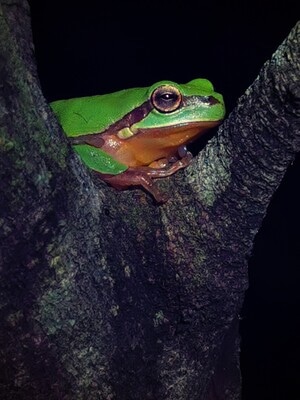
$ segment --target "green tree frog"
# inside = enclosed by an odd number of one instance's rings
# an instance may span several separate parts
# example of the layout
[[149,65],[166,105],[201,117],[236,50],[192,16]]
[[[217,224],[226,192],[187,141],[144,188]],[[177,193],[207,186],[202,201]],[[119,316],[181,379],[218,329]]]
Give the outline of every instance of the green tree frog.
[[185,84],[179,84],[169,81],[161,81],[148,88],[135,88],[123,90],[109,94],[55,101],[50,104],[66,134],[70,139],[73,147],[87,166],[98,173],[101,179],[118,189],[125,189],[131,186],[141,186],[153,195],[157,202],[161,202],[165,200],[155,184],[155,178],[164,178],[189,165],[192,155],[186,150],[186,145],[193,141],[209,129],[219,124],[224,117],[225,109],[222,95],[215,92],[212,83],[205,79],[195,79]]

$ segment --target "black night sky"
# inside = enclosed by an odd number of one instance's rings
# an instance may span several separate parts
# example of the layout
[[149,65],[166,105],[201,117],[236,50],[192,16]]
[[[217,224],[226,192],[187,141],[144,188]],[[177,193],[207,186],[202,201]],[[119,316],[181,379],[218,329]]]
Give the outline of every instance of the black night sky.
[[[39,74],[44,95],[50,101],[57,99],[105,93],[136,86],[148,86],[158,80],[167,79],[182,83],[198,77],[209,78],[224,96],[228,113],[232,110],[238,98],[258,75],[260,69],[288,34],[299,18],[300,10],[296,0],[276,1],[184,1],[118,1],[114,0],[74,2],[31,0],[34,42]],[[300,166],[299,156],[286,175],[269,208],[269,212],[257,237],[253,255],[249,263],[250,284],[242,317],[242,362],[244,381],[244,400],[300,400],[300,349],[299,345],[300,331],[300,232],[300,190],[299,186]]]

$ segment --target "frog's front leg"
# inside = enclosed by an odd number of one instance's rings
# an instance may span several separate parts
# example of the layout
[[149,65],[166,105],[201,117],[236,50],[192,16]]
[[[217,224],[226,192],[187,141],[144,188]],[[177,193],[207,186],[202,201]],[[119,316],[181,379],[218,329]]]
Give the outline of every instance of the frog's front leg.
[[[161,167],[157,164],[152,163],[149,167],[140,167],[139,169],[140,171],[144,171],[149,177],[154,178],[162,178],[167,177],[173,174],[177,171],[186,167],[190,164],[191,160],[193,157],[191,153],[190,152],[186,152],[185,156],[173,162],[169,162],[167,163],[163,162]],[[155,163],[159,163],[160,160],[159,160]]]

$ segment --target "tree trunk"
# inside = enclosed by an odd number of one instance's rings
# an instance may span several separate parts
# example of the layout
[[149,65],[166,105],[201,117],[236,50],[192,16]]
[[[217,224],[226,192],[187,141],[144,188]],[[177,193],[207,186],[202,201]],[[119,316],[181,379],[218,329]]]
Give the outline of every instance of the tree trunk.
[[232,400],[240,398],[238,316],[247,286],[247,263],[254,237],[260,226],[271,198],[300,146],[299,113],[299,44],[300,23],[296,26],[263,69],[213,139],[209,141],[190,167],[160,182],[161,189],[170,194],[170,200],[162,206],[156,205],[148,195],[140,190],[119,192],[99,181],[81,163],[70,147],[41,93],[33,57],[28,4],[23,0],[1,0],[0,5],[0,117],[1,123],[0,152],[1,193],[0,204],[1,269],[0,298],[1,320],[0,399],[94,399],[139,400],[143,399],[194,400]]

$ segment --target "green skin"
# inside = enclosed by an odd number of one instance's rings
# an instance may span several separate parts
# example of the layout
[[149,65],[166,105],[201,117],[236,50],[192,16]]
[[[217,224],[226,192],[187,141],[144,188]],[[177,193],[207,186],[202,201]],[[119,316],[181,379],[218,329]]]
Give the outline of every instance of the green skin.
[[142,186],[153,195],[158,202],[164,201],[164,197],[160,194],[152,179],[169,176],[178,170],[185,167],[190,163],[191,155],[186,152],[185,145],[198,137],[212,127],[220,123],[226,113],[222,95],[215,92],[211,82],[205,79],[196,79],[185,84],[178,84],[168,81],[163,81],[156,83],[149,88],[134,88],[103,95],[55,101],[50,104],[64,131],[70,139],[74,149],[88,167],[97,172],[102,179],[118,189],[125,189],[131,186]]

